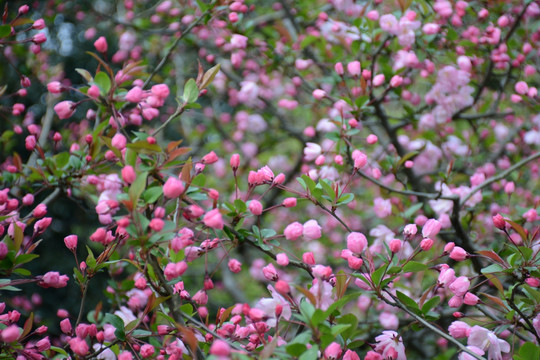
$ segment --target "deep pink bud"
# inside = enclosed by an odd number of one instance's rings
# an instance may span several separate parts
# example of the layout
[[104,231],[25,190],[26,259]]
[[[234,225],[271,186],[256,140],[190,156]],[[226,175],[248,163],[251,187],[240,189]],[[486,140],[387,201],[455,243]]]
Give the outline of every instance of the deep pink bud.
[[262,269],[264,277],[268,280],[272,281],[276,281],[280,278],[279,277],[276,270],[274,266],[270,263]]
[[333,342],[325,349],[324,354],[324,358],[330,360],[334,360],[338,359],[341,355],[342,352],[340,344],[337,343],[337,342]]
[[276,290],[282,295],[286,295],[286,294],[290,293],[290,287],[288,283],[286,281],[282,280],[278,280],[275,285]]
[[107,52],[108,46],[107,42],[105,37],[101,36],[94,42],[94,45],[97,51],[101,53],[103,53]]
[[215,356],[222,357],[228,357],[231,351],[230,345],[226,342],[221,340],[215,340],[212,344],[210,348],[210,354]]
[[442,227],[442,224],[437,220],[433,219],[429,219],[424,225],[422,231],[422,236],[425,238],[432,238],[437,235],[440,231]]
[[32,42],[33,40],[34,44],[39,44],[43,43],[47,41],[47,38],[45,34],[43,33],[38,33],[32,37]]
[[218,161],[219,159],[217,155],[216,155],[214,151],[211,151],[211,152],[207,154],[202,158],[201,162],[205,164],[212,164]]
[[219,209],[214,209],[206,213],[206,214],[203,219],[204,224],[209,227],[211,228],[218,229],[223,229],[224,225],[224,224],[221,213],[220,214]]
[[238,260],[234,259],[230,259],[232,260],[229,260],[228,265],[229,270],[234,273],[239,273],[241,270],[241,264]]
[[74,251],[77,247],[77,243],[78,239],[77,235],[70,235],[66,237],[65,236],[64,241],[65,245],[69,250]]
[[351,232],[347,237],[347,248],[352,252],[356,254],[361,254],[367,246],[368,243],[366,238],[362,233],[356,232]]
[[397,239],[392,239],[389,245],[389,247],[393,254],[394,253],[398,253],[401,248],[402,244],[401,240]]
[[315,265],[315,261],[313,252],[305,252],[304,254],[303,252],[302,258],[303,262],[309,265]]
[[121,172],[122,178],[127,184],[130,184],[134,182],[136,178],[136,174],[135,171],[131,165],[126,165],[122,170]]
[[35,21],[34,22],[32,28],[36,30],[40,30],[45,28],[45,23],[44,19],[41,18]]
[[230,161],[230,165],[233,169],[234,170],[238,169],[240,162],[240,155],[238,154],[233,154],[231,157]]
[[135,87],[128,91],[128,93],[126,95],[126,100],[133,103],[138,103],[143,99],[143,95],[144,95],[143,91],[139,86],[135,86]]
[[293,222],[286,227],[284,231],[285,238],[288,240],[293,240],[293,241],[297,239],[302,235],[303,231],[303,225],[297,222]]
[[344,68],[342,63],[340,62],[339,62],[335,64],[334,68],[337,74],[341,76],[344,75]]
[[263,207],[261,203],[257,200],[251,200],[249,205],[248,208],[250,212],[254,215],[258,216],[262,214],[263,210]]
[[496,214],[492,219],[495,227],[501,230],[504,230],[506,226],[506,222],[501,214]]
[[57,114],[60,119],[66,119],[70,117],[74,114],[75,110],[75,105],[76,104],[71,101],[62,101],[54,106],[54,110]]
[[297,204],[297,199],[293,197],[289,197],[289,198],[284,199],[282,203],[283,206],[288,208],[293,207],[295,207]]
[[289,259],[287,255],[288,254],[282,253],[278,253],[276,256],[276,261],[278,265],[283,266],[287,266],[289,263]]
[[456,245],[450,253],[449,257],[454,260],[457,261],[462,261],[468,258],[468,253],[462,248]]
[[426,238],[421,241],[420,246],[423,251],[427,251],[430,250],[434,243],[434,242],[432,239]]
[[353,61],[347,64],[347,70],[351,76],[357,77],[360,76],[361,72],[361,63],[358,61]]
[[165,184],[163,186],[163,193],[165,197],[170,199],[179,197],[183,192],[184,192],[185,188],[181,180],[178,179],[174,177],[169,177]]

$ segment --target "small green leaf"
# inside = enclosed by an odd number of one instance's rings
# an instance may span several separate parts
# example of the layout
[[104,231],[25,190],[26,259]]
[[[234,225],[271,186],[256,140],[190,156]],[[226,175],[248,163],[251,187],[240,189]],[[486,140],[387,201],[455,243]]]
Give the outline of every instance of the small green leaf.
[[147,172],[143,172],[143,173],[138,174],[136,179],[132,184],[130,187],[129,191],[129,195],[134,207],[135,207],[141,195],[145,189],[146,185],[146,182],[148,174]]
[[504,270],[504,269],[501,265],[497,264],[492,264],[482,269],[481,271],[483,274],[500,272]]
[[94,83],[100,88],[102,95],[104,95],[108,94],[111,88],[111,81],[109,77],[106,73],[102,72],[99,72],[95,75],[94,79]]
[[189,104],[190,103],[195,103],[198,98],[199,94],[199,90],[197,86],[196,81],[193,79],[189,79],[186,83],[184,89],[183,99],[185,103]]
[[11,29],[13,28],[9,25],[0,25],[0,38],[3,38],[8,37],[11,33]]
[[125,339],[125,329],[123,320],[118,316],[113,314],[108,313],[105,315],[104,322],[108,323],[115,327],[116,331],[115,330],[115,334],[119,340],[124,341]]
[[343,194],[339,199],[337,203],[338,206],[343,205],[345,205],[353,201],[354,199],[354,194],[350,193],[345,193],[347,194]]
[[386,267],[387,265],[385,264],[371,274],[371,279],[375,286],[377,286],[379,285],[384,273],[385,273]]
[[403,293],[399,291],[396,291],[396,294],[399,300],[404,304],[411,310],[418,314],[419,312],[420,314],[420,310],[416,301],[412,299]]
[[412,217],[415,213],[423,207],[423,203],[419,203],[413,205],[409,208],[403,213],[403,217],[407,219],[408,218]]
[[327,179],[323,179],[319,181],[319,183],[322,187],[325,193],[331,198],[332,202],[335,200],[336,196],[336,194],[333,188],[332,187],[332,182],[329,180]]
[[439,304],[441,299],[440,298],[439,296],[436,296],[426,301],[422,307],[422,313],[426,314],[433,308]]
[[151,204],[157,201],[159,198],[163,193],[163,188],[160,186],[155,186],[153,187],[147,188],[142,194],[142,198],[147,204]]
[[201,82],[200,87],[201,90],[206,88],[206,87],[210,85],[213,80],[218,73],[220,69],[221,66],[222,65],[218,64],[206,71]]
[[416,272],[423,271],[428,269],[428,266],[422,263],[411,261],[409,262],[403,266],[403,272],[405,273],[412,272]]

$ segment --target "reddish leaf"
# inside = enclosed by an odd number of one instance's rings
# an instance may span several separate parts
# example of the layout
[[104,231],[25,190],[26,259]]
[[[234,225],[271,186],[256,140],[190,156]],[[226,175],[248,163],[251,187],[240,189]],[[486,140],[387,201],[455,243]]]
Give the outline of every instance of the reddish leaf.
[[500,306],[508,310],[507,306],[506,306],[502,300],[497,297],[484,293],[479,293],[479,295],[482,295],[486,297]]
[[492,259],[493,260],[501,264],[505,264],[504,260],[497,254],[494,252],[490,250],[484,250],[482,251],[477,251],[477,253]]
[[300,286],[296,285],[296,289],[306,296],[306,297],[315,307],[317,302],[315,296],[310,292],[306,289],[305,289]]

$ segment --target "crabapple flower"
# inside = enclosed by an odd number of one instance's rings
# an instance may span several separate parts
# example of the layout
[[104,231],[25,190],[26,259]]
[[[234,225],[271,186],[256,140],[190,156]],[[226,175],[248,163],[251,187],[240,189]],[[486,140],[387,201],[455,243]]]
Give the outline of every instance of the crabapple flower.
[[324,352],[324,358],[330,360],[334,360],[338,359],[341,355],[342,351],[341,349],[341,345],[336,342],[333,342],[327,346]]
[[458,246],[455,246],[450,253],[449,257],[454,260],[457,261],[462,261],[468,258],[468,253],[462,248]]
[[294,222],[290,224],[284,229],[284,235],[287,240],[293,240],[293,241],[299,238],[303,233],[303,225],[298,222]]
[[469,279],[465,276],[461,276],[457,278],[449,285],[449,289],[457,296],[464,296],[467,292],[469,288],[470,284],[470,283]]
[[[270,327],[275,327],[277,324],[278,317],[287,320],[291,319],[292,313],[291,308],[289,302],[279,294],[277,290],[272,286],[268,284],[268,288],[273,298],[263,298],[259,300],[255,306],[256,309],[262,310],[265,316],[266,321],[266,325]],[[281,308],[280,313],[277,311],[280,306]]]
[[[374,350],[380,354],[381,354],[383,359],[391,358],[397,360],[406,360],[405,349],[402,338],[394,331],[383,331],[383,333],[375,338],[377,343]],[[390,354],[394,354],[396,356],[390,356]]]
[[60,119],[67,119],[73,115],[75,111],[75,103],[71,101],[62,101],[54,106],[54,110],[57,114]]
[[318,225],[317,221],[312,219],[303,224],[303,236],[308,240],[315,240],[320,238],[321,236],[321,226]]
[[322,150],[321,146],[315,143],[308,142],[307,144],[306,142],[306,146],[304,149],[304,156],[306,161],[312,161],[316,159],[319,155],[321,155]]
[[367,240],[365,236],[361,233],[357,232],[351,232],[347,237],[347,249],[348,249],[353,253],[357,254],[361,254],[367,246]]
[[1,331],[0,335],[4,343],[10,343],[16,341],[19,337],[22,331],[21,330],[17,325],[11,325]]
[[184,191],[185,188],[181,180],[171,176],[167,180],[163,186],[163,193],[165,197],[171,199],[179,197]]
[[474,346],[479,348],[487,352],[489,360],[503,360],[502,352],[506,353],[510,352],[510,346],[507,342],[503,340],[498,338],[493,332],[486,329],[480,326],[476,325],[470,329],[470,331],[467,344],[470,346]]
[[448,327],[449,334],[453,337],[457,339],[468,337],[468,336],[470,332],[471,328],[467,323],[460,321],[455,321]]
[[378,197],[374,199],[374,211],[377,217],[382,218],[384,218],[388,216],[392,213],[392,205],[390,200]]
[[205,215],[203,219],[204,224],[209,227],[211,228],[218,229],[223,229],[224,225],[223,219],[219,209],[214,209],[205,214]]
[[437,235],[440,231],[442,227],[442,224],[437,220],[433,219],[429,219],[424,225],[422,231],[422,236],[425,238],[432,238]]
[[107,52],[108,46],[107,42],[105,38],[106,37],[100,36],[94,43],[94,45],[97,51],[101,53],[103,53]]

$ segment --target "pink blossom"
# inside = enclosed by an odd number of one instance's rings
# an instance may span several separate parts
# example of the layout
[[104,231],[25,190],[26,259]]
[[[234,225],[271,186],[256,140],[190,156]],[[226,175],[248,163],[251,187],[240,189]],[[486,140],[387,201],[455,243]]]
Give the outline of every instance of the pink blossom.
[[67,119],[73,115],[75,111],[75,103],[71,101],[62,101],[54,106],[54,110],[57,114],[60,119]]
[[449,285],[449,289],[457,296],[464,296],[467,292],[469,288],[470,284],[470,283],[469,279],[465,276],[461,276],[456,279]]
[[179,197],[183,192],[184,192],[185,188],[182,181],[176,178],[171,176],[167,180],[163,186],[163,193],[165,197],[171,199]]
[[293,241],[299,238],[303,233],[303,225],[298,222],[294,222],[290,224],[284,229],[284,235],[287,240],[293,240]]
[[450,253],[449,257],[454,260],[457,261],[462,261],[468,258],[468,253],[462,248],[458,246],[455,246]]
[[460,321],[455,321],[448,327],[449,334],[453,337],[457,339],[468,337],[471,328],[467,323]]
[[315,240],[320,238],[321,236],[321,228],[318,224],[317,221],[312,219],[303,224],[303,235],[305,239],[310,240]]
[[324,352],[324,357],[325,359],[334,360],[338,359],[340,357],[342,352],[341,345],[336,342],[333,342],[327,346]]
[[278,265],[283,266],[287,266],[289,263],[289,259],[287,255],[288,254],[282,253],[278,253],[276,256],[276,261]]
[[347,237],[347,248],[353,253],[357,254],[361,254],[367,246],[368,245],[366,237],[361,233],[357,232],[351,232]]
[[425,238],[432,238],[437,235],[440,231],[442,227],[442,224],[437,220],[433,219],[429,219],[424,225],[422,231],[422,236]]
[[392,205],[390,200],[378,197],[374,199],[374,211],[377,217],[382,218],[388,217],[392,212]]
[[97,51],[103,53],[107,52],[108,46],[107,42],[105,37],[101,36],[94,42],[94,45]]
[[22,331],[21,330],[17,325],[11,325],[1,331],[0,335],[2,339],[2,341],[6,343],[10,343],[16,341],[19,337]]
[[69,250],[74,251],[77,247],[77,243],[78,239],[77,235],[70,235],[66,237],[65,236],[64,241],[65,245]]
[[508,353],[511,349],[509,344],[505,341],[500,339],[492,332],[480,326],[476,325],[470,329],[470,331],[467,344],[470,346],[474,346],[488,352],[488,359],[493,360],[503,360],[502,353]]
[[218,229],[223,229],[224,225],[224,222],[221,214],[219,210],[220,209],[214,209],[205,214],[205,215],[203,219],[204,224],[209,227],[211,228]]
[[254,215],[257,216],[261,215],[263,211],[263,207],[261,203],[257,200],[251,200],[248,206],[249,211]]
[[55,288],[61,288],[67,286],[67,282],[69,279],[69,277],[65,275],[61,275],[57,272],[51,271],[43,275],[41,279],[38,283],[39,286],[46,288],[52,287]]
[[383,359],[390,358],[390,353],[391,354],[397,354],[397,357],[392,356],[391,358],[397,360],[406,360],[405,349],[402,338],[394,331],[383,331],[383,333],[375,338],[377,343],[374,350],[380,354],[381,354]]
[[229,356],[229,355],[231,351],[230,345],[226,342],[221,340],[215,340],[212,344],[210,348],[210,354],[216,356],[225,357]]

